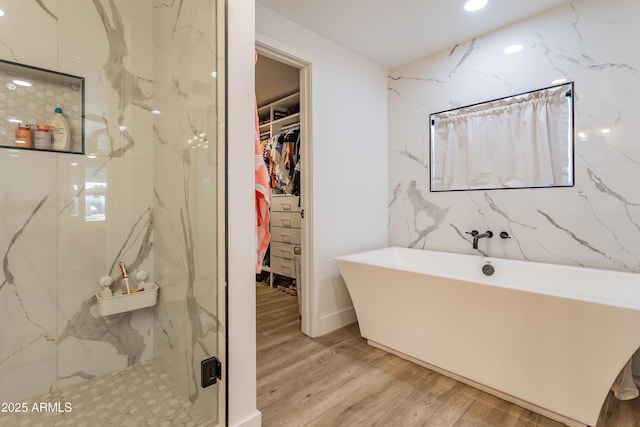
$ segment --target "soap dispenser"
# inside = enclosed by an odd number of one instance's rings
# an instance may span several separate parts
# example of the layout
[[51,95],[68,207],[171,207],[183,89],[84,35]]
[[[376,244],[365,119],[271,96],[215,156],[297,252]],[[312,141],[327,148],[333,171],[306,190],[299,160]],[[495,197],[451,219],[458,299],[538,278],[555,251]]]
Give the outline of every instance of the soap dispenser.
[[53,117],[47,123],[51,128],[53,139],[51,149],[59,151],[70,151],[70,130],[68,122],[63,114],[62,108],[59,105],[55,110]]

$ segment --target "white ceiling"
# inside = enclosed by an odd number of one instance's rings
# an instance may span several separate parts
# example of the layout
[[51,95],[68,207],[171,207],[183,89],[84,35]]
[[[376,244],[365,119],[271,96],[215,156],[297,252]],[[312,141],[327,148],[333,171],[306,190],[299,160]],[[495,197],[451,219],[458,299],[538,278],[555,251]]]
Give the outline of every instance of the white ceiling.
[[490,0],[485,8],[476,12],[466,12],[463,7],[466,0],[255,0],[260,4],[328,39],[353,51],[388,69],[396,67],[471,39],[522,19],[567,2],[567,0]]

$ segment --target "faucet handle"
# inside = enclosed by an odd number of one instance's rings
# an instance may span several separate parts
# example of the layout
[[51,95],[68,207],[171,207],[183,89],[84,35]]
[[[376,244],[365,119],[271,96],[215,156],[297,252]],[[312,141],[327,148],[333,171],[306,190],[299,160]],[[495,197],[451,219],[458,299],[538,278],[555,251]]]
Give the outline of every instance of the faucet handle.
[[480,233],[476,230],[472,230],[471,232],[465,232],[465,234],[470,234],[470,235],[475,237],[475,236],[479,234]]
[[510,236],[509,236],[508,232],[504,231],[503,230],[500,234],[500,237],[503,239],[509,239],[512,237]]
[[493,232],[491,231],[487,231],[486,233],[488,238],[494,237],[493,236]]

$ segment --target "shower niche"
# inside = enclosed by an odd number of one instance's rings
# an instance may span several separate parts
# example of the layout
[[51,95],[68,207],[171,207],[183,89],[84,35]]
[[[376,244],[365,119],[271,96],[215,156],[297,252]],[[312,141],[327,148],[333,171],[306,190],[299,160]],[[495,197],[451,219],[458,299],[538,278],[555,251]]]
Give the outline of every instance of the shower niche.
[[[27,65],[4,60],[0,60],[0,111],[3,116],[4,120],[0,120],[0,147],[19,150],[46,151],[61,153],[84,154],[84,102],[85,78],[81,77]],[[37,125],[44,125],[52,118],[57,107],[62,109],[63,115],[69,124],[70,140],[68,149],[56,150],[48,147],[44,148],[37,148],[36,139]],[[23,136],[30,131],[29,141],[25,142]],[[29,129],[17,129],[22,124],[27,124]],[[48,138],[53,137],[50,133]]]

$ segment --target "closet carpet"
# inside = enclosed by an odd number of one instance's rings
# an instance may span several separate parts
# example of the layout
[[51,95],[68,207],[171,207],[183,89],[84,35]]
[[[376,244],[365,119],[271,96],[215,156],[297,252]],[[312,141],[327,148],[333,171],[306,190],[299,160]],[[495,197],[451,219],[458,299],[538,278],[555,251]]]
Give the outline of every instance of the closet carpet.
[[[257,284],[257,400],[264,427],[342,427],[374,426],[503,427],[563,427],[559,423],[368,345],[360,336],[357,324],[353,324],[316,339],[308,338],[300,332],[297,298],[262,284]],[[610,394],[603,407],[597,427],[640,427],[640,398],[625,402],[619,401]]]

